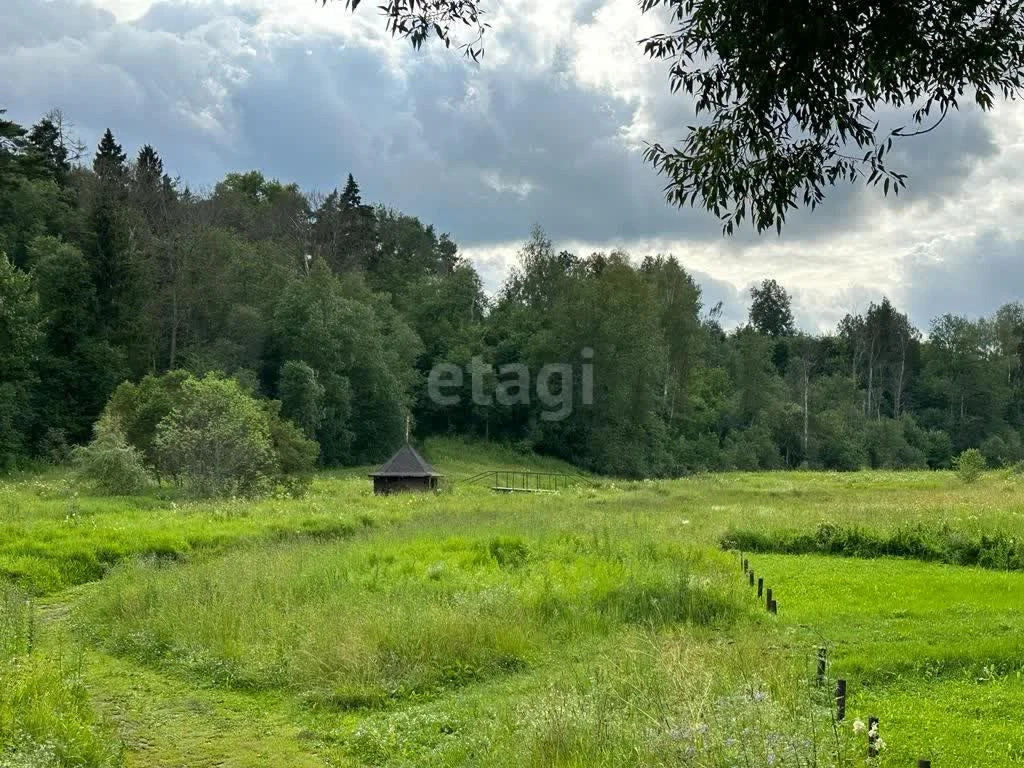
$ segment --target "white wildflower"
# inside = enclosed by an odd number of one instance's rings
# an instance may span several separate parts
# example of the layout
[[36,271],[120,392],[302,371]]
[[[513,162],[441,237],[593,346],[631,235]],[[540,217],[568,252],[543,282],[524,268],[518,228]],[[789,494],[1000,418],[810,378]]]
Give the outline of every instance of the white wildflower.
[[863,721],[857,718],[853,723],[853,729],[854,733],[859,734],[864,733],[867,729],[867,727]]

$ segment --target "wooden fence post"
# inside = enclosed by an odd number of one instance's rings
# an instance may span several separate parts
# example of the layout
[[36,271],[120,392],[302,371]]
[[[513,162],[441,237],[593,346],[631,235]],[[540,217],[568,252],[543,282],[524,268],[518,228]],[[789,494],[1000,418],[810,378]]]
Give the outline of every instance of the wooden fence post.
[[768,610],[771,615],[777,615],[777,602],[774,598],[769,602]]
[[926,759],[919,759],[917,762],[917,768],[931,768],[931,761]]
[[879,718],[875,716],[870,716],[868,726],[868,757],[877,757],[879,751],[877,745],[877,741],[879,737],[878,730]]
[[836,706],[836,714],[838,722],[845,720],[847,687],[847,681],[844,679],[838,679],[835,692]]
[[27,630],[27,649],[30,654],[34,651],[35,645],[36,626],[35,625],[36,620],[35,607],[31,597],[26,602]]
[[766,588],[766,610],[770,610],[770,606],[772,602],[773,596],[772,598],[773,593],[771,588]]
[[745,558],[744,557],[742,564],[744,573],[747,573],[749,569],[749,560]]
[[763,577],[759,577],[757,580],[757,598],[761,599],[763,595],[764,581]]
[[755,578],[754,571],[750,570],[748,574],[749,578],[749,587],[753,587],[755,583]]

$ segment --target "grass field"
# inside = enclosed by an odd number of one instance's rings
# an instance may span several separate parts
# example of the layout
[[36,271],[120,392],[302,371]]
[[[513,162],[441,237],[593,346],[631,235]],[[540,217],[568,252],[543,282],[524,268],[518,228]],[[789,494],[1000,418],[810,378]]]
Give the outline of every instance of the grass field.
[[[756,552],[747,556],[779,600],[779,615],[768,616],[741,574],[738,554],[721,550],[722,539],[740,530],[770,544],[815,532],[824,524],[859,531],[859,541],[895,536],[909,526],[942,531],[946,539],[1015,541],[1024,535],[1024,477],[992,472],[968,487],[948,473],[796,473],[709,475],[673,481],[622,483],[596,478],[560,494],[503,495],[457,482],[487,468],[567,469],[556,462],[452,441],[435,441],[424,450],[450,481],[442,494],[374,498],[363,470],[321,474],[306,498],[186,504],[160,496],[108,499],[76,495],[61,472],[0,480],[0,660],[0,766],[155,766],[814,766],[865,765],[866,736],[853,733],[852,720],[877,715],[887,746],[875,764],[911,767],[920,756],[939,767],[1024,765],[1024,571],[964,566],[917,559]],[[848,718],[839,725],[832,721],[831,678],[849,681]],[[814,686],[814,652],[821,644],[829,648],[829,684]]]

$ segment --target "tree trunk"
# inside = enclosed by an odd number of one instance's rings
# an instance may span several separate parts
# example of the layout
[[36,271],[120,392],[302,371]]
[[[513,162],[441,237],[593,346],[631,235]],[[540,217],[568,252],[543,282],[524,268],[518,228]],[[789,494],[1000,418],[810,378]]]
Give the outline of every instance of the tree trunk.
[[178,328],[179,323],[177,295],[177,289],[175,284],[172,290],[172,311],[169,366],[168,370],[174,370],[176,362],[176,355]]
[[809,384],[809,373],[807,364],[805,360],[804,365],[804,372],[803,381],[804,385],[803,402],[803,445],[804,461],[807,461],[808,452],[809,422],[808,396]]
[[901,414],[902,402],[902,395],[903,381],[905,373],[906,347],[906,338],[901,346],[901,356],[899,373],[897,379],[896,391],[894,394],[894,403],[893,407],[894,413],[894,418],[899,418]]
[[873,361],[870,355],[868,361],[868,383],[866,407],[865,415],[870,419],[873,401],[872,397],[873,383]]

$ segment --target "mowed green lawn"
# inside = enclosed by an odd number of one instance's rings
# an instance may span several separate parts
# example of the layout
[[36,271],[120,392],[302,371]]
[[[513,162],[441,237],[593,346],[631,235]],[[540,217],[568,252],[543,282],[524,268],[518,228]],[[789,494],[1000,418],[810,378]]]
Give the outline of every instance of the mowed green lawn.
[[[967,487],[949,473],[795,473],[714,475],[671,481],[624,483],[595,478],[573,490],[549,495],[504,495],[458,482],[487,468],[568,469],[556,462],[450,441],[435,441],[425,452],[448,477],[451,489],[438,495],[374,498],[363,470],[321,474],[306,499],[188,503],[158,497],[103,499],[74,494],[62,473],[0,480],[0,575],[31,600],[29,620],[21,597],[0,604],[0,712],[1,766],[11,765],[481,765],[862,765],[866,741],[852,733],[851,720],[878,715],[887,744],[880,765],[909,765],[926,756],[937,766],[997,766],[1023,764],[1024,574],[904,560],[750,554],[779,601],[779,616],[769,618],[742,578],[736,553],[721,552],[718,541],[728,529],[804,531],[827,522],[887,531],[913,523],[945,524],[967,536],[989,533],[1024,535],[1024,477],[993,472]],[[829,647],[829,677],[849,680],[849,716],[835,745],[828,690],[813,686],[814,647]]]
[[915,757],[931,758],[934,765],[1008,765],[1024,763],[1024,729],[1014,713],[1024,704],[1024,574],[889,559],[867,560],[813,556],[756,555],[750,559],[772,586],[779,605],[779,623],[787,629],[794,650],[825,645],[831,654],[830,677],[847,679],[852,711],[863,717],[879,716],[892,764],[912,765]]

